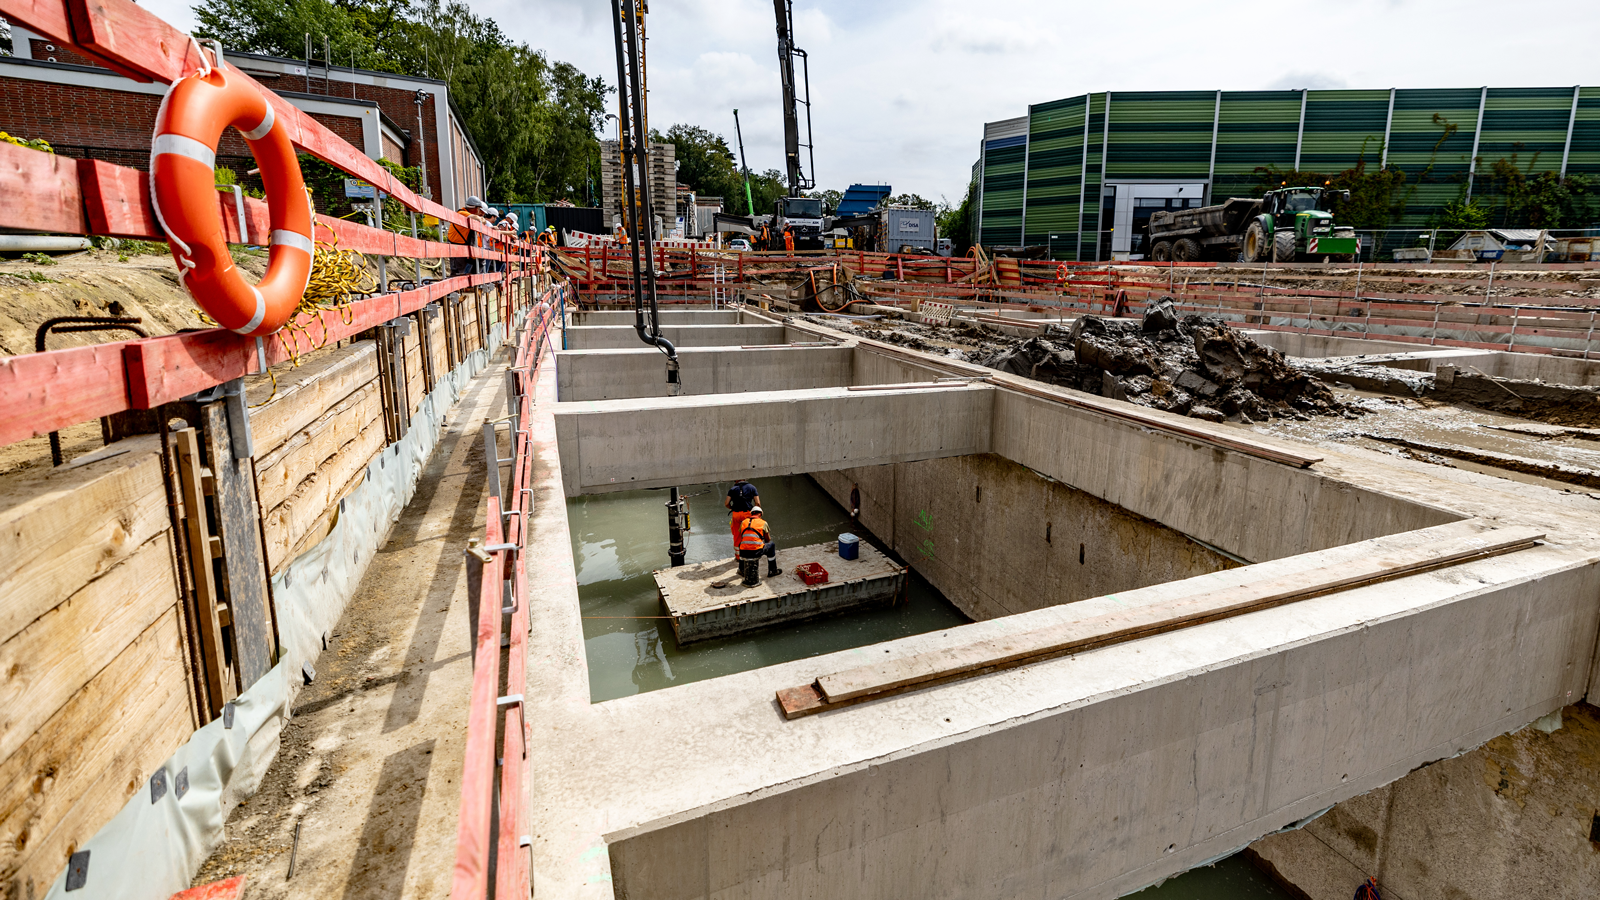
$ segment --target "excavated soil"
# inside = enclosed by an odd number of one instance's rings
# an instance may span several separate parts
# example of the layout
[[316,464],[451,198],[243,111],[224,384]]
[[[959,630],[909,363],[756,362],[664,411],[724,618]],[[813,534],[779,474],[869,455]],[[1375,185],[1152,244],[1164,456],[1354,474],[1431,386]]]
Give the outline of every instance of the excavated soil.
[[[186,290],[179,284],[175,262],[162,244],[160,253],[128,254],[118,250],[91,250],[55,257],[50,265],[24,259],[0,260],[0,357],[36,352],[36,329],[48,319],[61,316],[137,316],[141,327],[151,336],[207,327]],[[120,332],[56,334],[49,337],[47,350],[129,339],[133,334]],[[240,269],[255,280],[265,272],[266,254],[241,250],[235,257]]]
[[1304,419],[1314,415],[1356,416],[1360,410],[1339,402],[1332,389],[1273,349],[1262,346],[1214,316],[1177,316],[1168,302],[1156,304],[1141,322],[1082,315],[1067,328],[1052,324],[1039,337],[1011,338],[970,323],[941,326],[875,320],[811,319],[815,323],[913,349],[940,354],[1028,378],[1201,419],[1247,423],[1277,418]]

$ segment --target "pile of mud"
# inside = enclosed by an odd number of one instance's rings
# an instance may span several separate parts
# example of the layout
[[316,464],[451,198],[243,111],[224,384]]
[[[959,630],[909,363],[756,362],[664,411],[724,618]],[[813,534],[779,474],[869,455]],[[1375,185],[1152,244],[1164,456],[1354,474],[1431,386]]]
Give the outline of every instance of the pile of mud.
[[1314,415],[1340,415],[1353,418],[1358,410],[1339,403],[1330,387],[1290,364],[1279,351],[1259,345],[1214,316],[1177,316],[1168,301],[1155,304],[1140,323],[1083,315],[1064,333],[1056,329],[1006,350],[971,358],[974,362],[1009,373],[1209,421],[1253,422],[1277,418],[1307,419]]

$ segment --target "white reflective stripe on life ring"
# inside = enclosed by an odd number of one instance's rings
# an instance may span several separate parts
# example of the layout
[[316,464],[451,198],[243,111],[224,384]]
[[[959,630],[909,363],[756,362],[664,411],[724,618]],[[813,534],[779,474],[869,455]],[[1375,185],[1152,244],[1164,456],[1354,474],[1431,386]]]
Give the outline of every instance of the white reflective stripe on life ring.
[[309,255],[314,255],[313,243],[310,238],[297,232],[281,229],[271,231],[269,244],[290,247],[301,250]]
[[241,132],[244,137],[249,140],[259,140],[270,132],[275,123],[275,113],[273,108],[268,102],[265,116],[257,127],[248,131]]
[[179,155],[201,162],[209,168],[215,169],[215,151],[201,142],[185,136],[174,134],[157,134],[152,143],[152,158],[165,154]]
[[266,312],[266,305],[264,297],[254,285],[250,287],[256,301],[256,310],[250,321],[244,326],[233,329],[236,333],[247,335],[261,324]]

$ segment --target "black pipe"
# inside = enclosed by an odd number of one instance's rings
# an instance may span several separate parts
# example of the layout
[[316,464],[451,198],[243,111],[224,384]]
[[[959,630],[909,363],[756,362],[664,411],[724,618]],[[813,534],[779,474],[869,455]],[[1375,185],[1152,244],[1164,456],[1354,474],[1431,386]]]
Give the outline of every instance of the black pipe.
[[667,502],[669,533],[669,558],[671,567],[679,567],[685,565],[686,551],[683,539],[681,503],[679,488],[675,486],[671,488],[670,496]]
[[[631,243],[636,318],[635,329],[640,340],[661,349],[667,356],[667,383],[679,384],[679,364],[674,345],[661,332],[653,257],[653,216],[650,203],[648,137],[645,128],[644,106],[645,100],[639,70],[640,58],[635,0],[613,0],[620,95],[624,101],[623,118],[619,120],[619,154],[624,176],[626,199],[631,212],[636,188],[640,210],[632,216],[633,232]],[[649,300],[649,319],[647,328],[644,307],[646,292]],[[633,166],[638,165],[640,180],[636,186],[633,182]],[[640,276],[641,254],[644,267],[642,285]],[[624,121],[631,108],[633,122]]]

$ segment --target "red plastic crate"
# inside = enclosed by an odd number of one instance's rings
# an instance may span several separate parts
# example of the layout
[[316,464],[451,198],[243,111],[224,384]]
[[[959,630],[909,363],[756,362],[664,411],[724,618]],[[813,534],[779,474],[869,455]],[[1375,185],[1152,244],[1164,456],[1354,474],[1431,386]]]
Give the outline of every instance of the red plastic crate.
[[797,566],[795,570],[796,576],[807,585],[815,585],[825,583],[830,579],[828,573],[824,567],[818,563],[812,562]]

